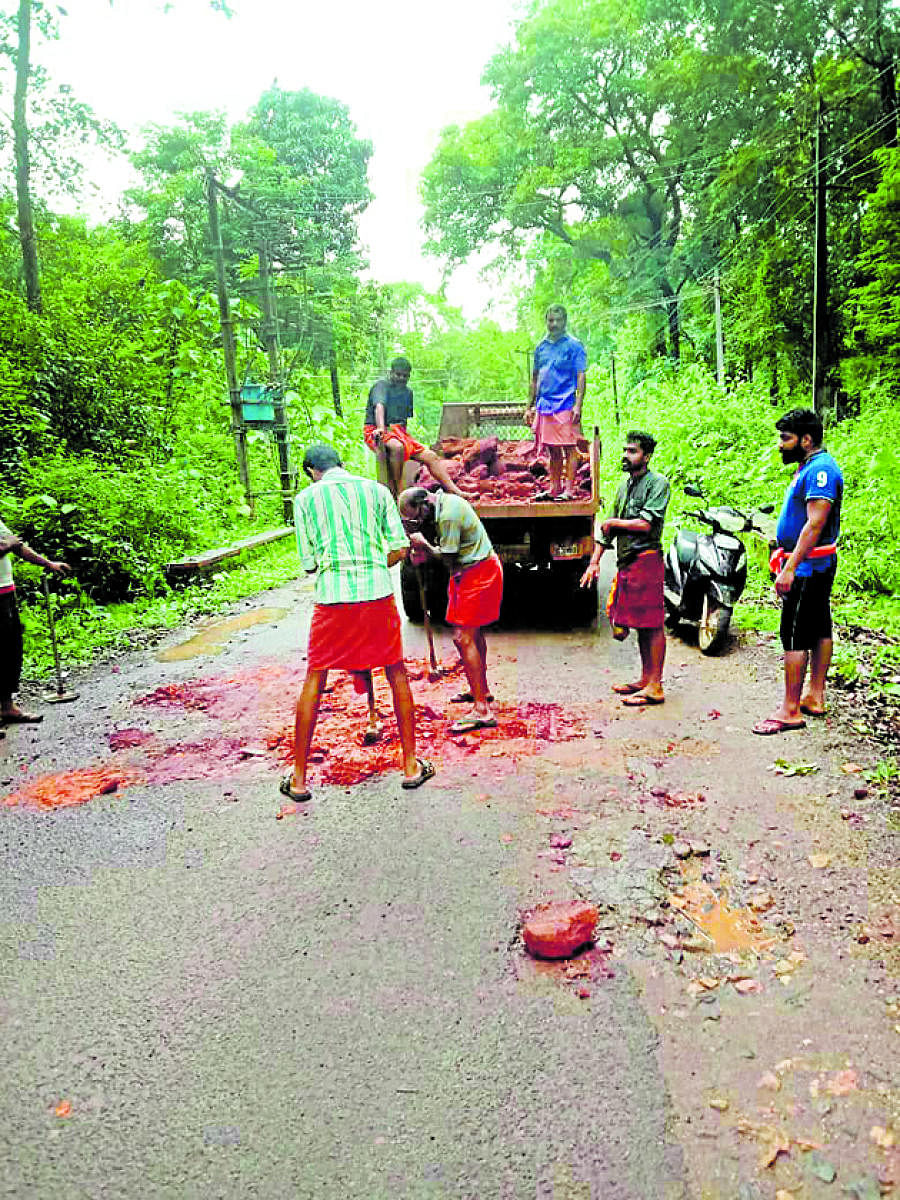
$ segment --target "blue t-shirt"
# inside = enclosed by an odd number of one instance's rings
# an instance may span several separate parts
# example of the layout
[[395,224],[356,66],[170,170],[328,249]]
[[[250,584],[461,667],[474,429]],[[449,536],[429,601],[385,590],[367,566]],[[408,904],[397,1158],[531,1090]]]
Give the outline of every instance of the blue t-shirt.
[[[816,453],[801,465],[788,487],[779,517],[776,534],[778,545],[789,551],[794,549],[807,517],[807,501],[824,498],[832,502],[829,515],[819,540],[820,546],[837,542],[840,530],[840,514],[844,482],[839,466],[829,453],[823,450]],[[819,558],[805,559],[796,570],[797,576],[808,576],[814,571],[828,570],[834,566],[835,555]]]
[[534,371],[537,375],[536,406],[538,412],[548,414],[563,412],[573,408],[578,374],[586,370],[587,360],[585,348],[582,343],[568,334],[564,335],[555,342],[546,337],[537,345],[534,356]]

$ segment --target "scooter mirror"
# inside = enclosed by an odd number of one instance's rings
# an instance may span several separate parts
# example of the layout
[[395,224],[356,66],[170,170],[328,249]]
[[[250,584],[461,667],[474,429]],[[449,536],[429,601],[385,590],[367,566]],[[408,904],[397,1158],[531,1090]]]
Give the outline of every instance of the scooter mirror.
[[692,497],[701,498],[703,497],[702,490],[691,484],[685,484],[683,490],[685,494]]

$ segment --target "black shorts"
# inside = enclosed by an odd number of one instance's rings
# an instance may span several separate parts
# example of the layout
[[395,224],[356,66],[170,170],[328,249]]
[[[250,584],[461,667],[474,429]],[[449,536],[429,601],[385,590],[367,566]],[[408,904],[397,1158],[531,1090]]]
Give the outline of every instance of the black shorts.
[[828,570],[815,571],[810,575],[795,578],[789,593],[783,600],[780,628],[782,646],[785,651],[811,651],[820,640],[832,638],[832,621],[830,605],[830,598],[836,571],[836,561]]

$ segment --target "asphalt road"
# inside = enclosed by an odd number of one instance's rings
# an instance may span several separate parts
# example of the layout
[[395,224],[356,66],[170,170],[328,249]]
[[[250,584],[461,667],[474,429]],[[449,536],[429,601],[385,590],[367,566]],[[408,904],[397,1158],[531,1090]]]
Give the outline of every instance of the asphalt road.
[[[439,763],[439,777],[417,792],[403,792],[394,772],[349,787],[317,786],[307,812],[276,821],[278,765],[263,739],[264,697],[241,704],[247,680],[259,667],[300,677],[312,592],[305,582],[245,603],[242,613],[273,605],[285,614],[236,631],[217,653],[166,663],[147,650],[81,674],[77,704],[49,710],[43,726],[9,731],[0,796],[43,774],[126,760],[109,749],[111,732],[136,729],[177,750],[163,760],[167,773],[56,812],[0,807],[4,1062],[0,1095],[0,1195],[31,1198],[171,1197],[452,1198],[519,1200],[741,1200],[775,1195],[737,1135],[709,1129],[702,1088],[721,1079],[730,1050],[724,1027],[733,1015],[733,1039],[749,1037],[744,1000],[722,1000],[723,1020],[664,1024],[684,969],[640,922],[601,932],[602,968],[580,995],[566,976],[536,969],[521,950],[520,911],[547,895],[583,894],[591,844],[576,842],[582,873],[547,856],[548,831],[573,826],[622,848],[602,860],[627,859],[636,838],[666,858],[670,813],[652,814],[634,791],[658,778],[667,752],[672,787],[721,780],[721,807],[698,806],[705,836],[760,819],[771,750],[733,724],[708,742],[691,741],[710,704],[760,705],[770,686],[728,659],[709,664],[683,645],[670,651],[670,704],[638,715],[613,708],[608,682],[631,674],[637,648],[612,642],[606,631],[502,632],[491,638],[493,687],[501,704],[538,702],[588,714],[578,738],[478,746]],[[212,678],[232,707],[135,704],[156,688]],[[772,1010],[772,1025],[754,1025],[756,1055],[794,1020]],[[744,803],[740,777],[755,773],[761,790]],[[286,684],[276,697],[290,723],[294,687]],[[406,628],[408,654],[423,653],[421,630]],[[453,659],[444,631],[441,655]]]

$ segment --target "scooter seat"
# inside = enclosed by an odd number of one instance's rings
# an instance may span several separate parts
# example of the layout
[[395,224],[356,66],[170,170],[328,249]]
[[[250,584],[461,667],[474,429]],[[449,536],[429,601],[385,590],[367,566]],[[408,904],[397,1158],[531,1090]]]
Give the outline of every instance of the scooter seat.
[[675,547],[678,561],[687,564],[693,561],[697,553],[698,533],[691,530],[678,530],[675,539]]

